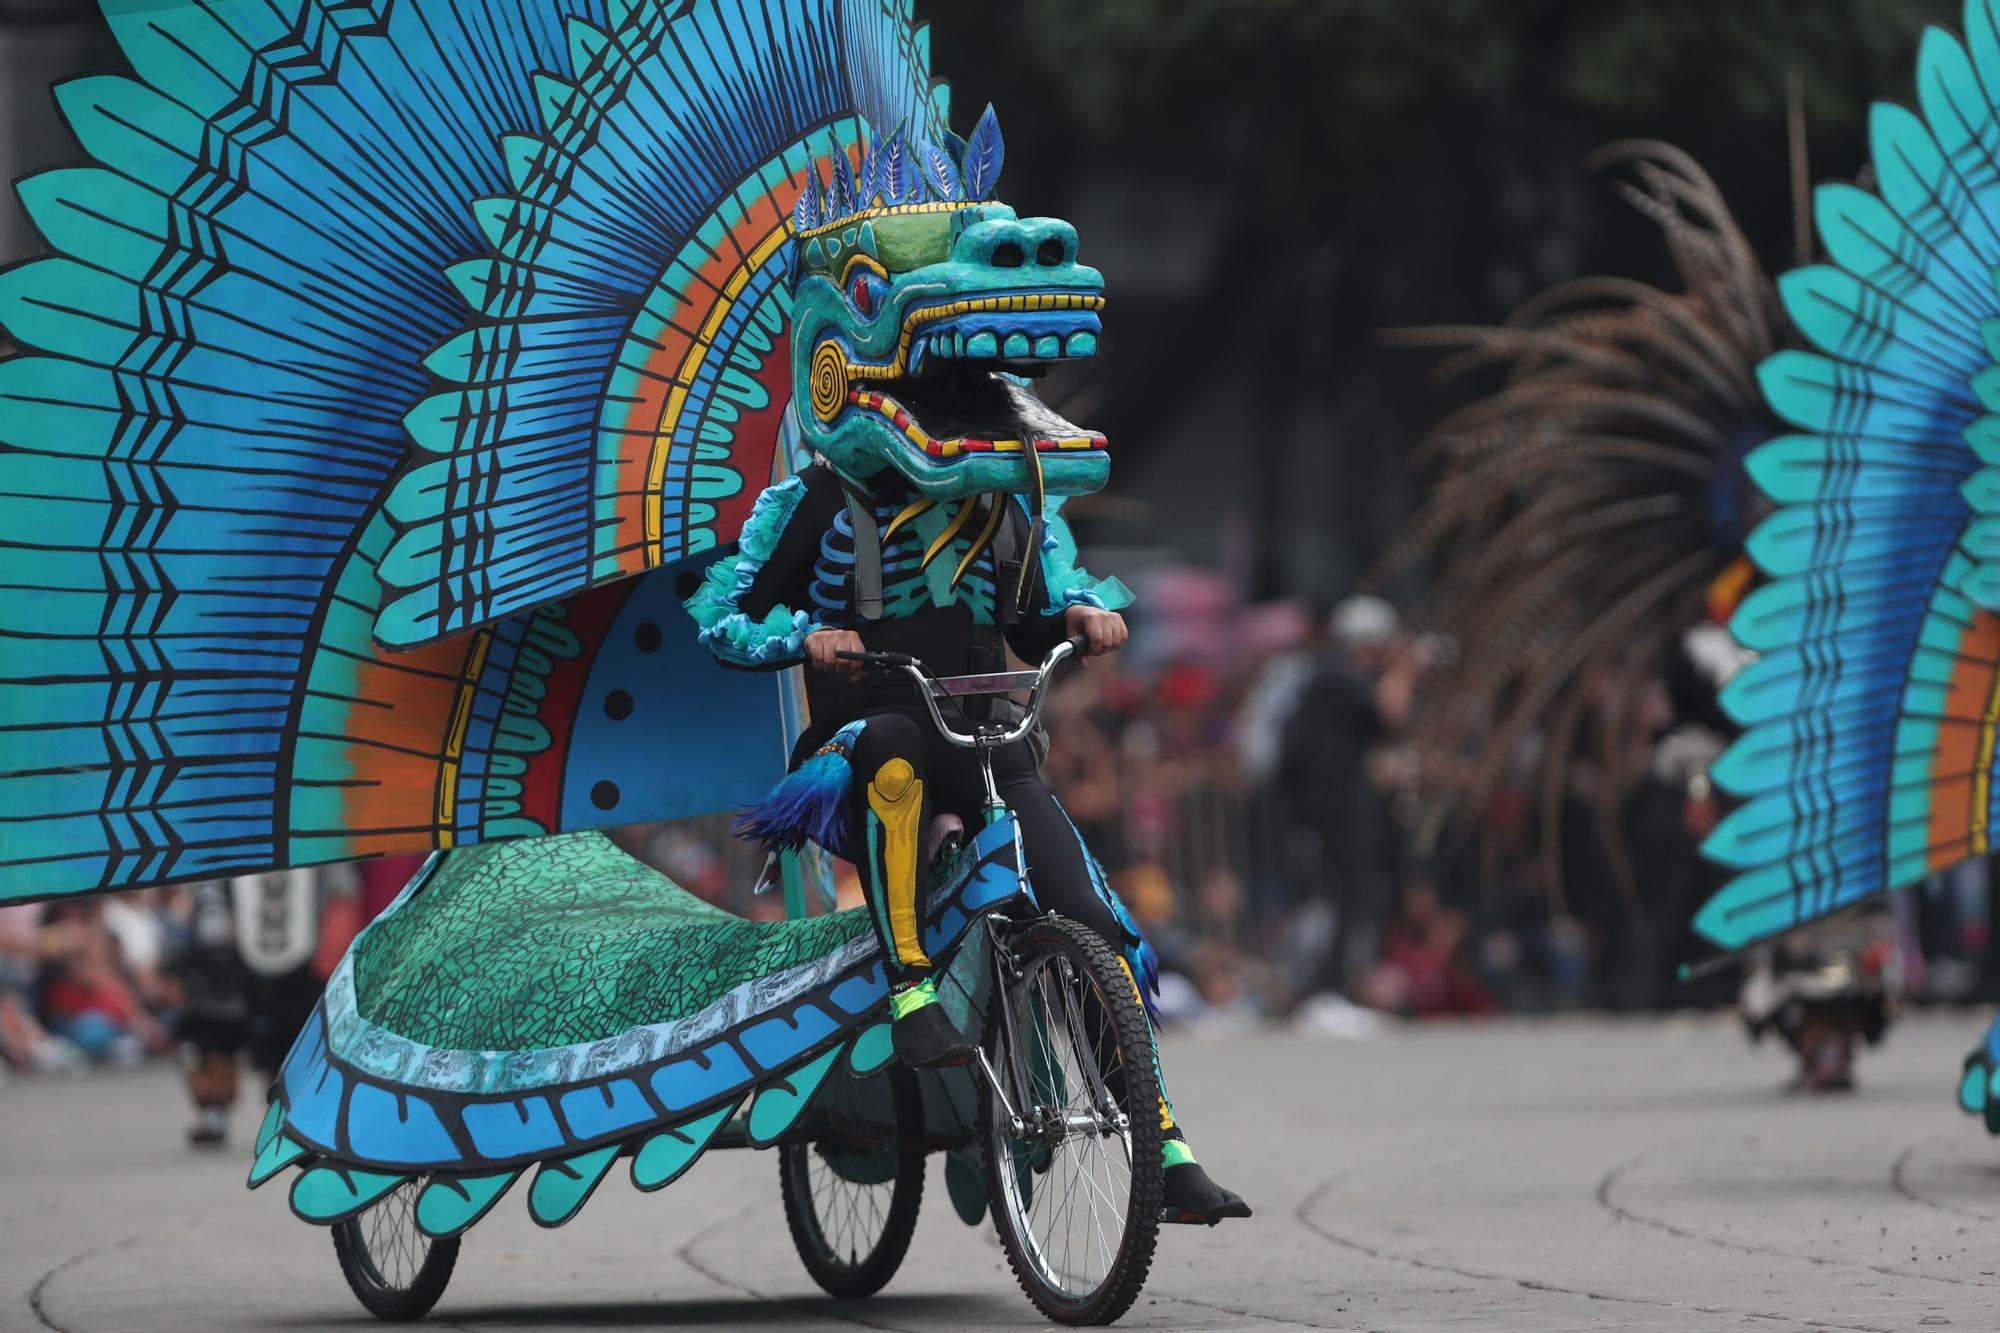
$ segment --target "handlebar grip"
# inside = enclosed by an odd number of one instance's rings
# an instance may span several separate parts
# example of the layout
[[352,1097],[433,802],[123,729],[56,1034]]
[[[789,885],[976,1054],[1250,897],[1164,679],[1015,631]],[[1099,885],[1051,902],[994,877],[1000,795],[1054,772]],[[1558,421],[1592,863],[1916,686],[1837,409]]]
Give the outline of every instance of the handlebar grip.
[[900,653],[839,651],[834,655],[840,660],[857,662],[867,665],[886,668],[901,668],[918,665],[917,659],[909,655]]
[[1067,641],[1074,654],[1078,656],[1089,656],[1089,648],[1087,636],[1079,633],[1069,637]]

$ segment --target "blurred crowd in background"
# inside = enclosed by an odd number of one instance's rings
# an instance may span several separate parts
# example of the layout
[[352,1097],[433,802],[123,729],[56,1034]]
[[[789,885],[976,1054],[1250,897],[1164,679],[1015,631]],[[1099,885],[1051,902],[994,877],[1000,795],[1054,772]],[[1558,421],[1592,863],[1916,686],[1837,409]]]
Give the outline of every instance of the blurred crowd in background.
[[[1048,708],[1050,780],[1164,960],[1163,1008],[1170,1022],[1199,1026],[1288,1021],[1335,1036],[1365,1036],[1384,1015],[1423,1018],[1582,1008],[1653,1009],[1729,1003],[1735,996],[1735,972],[1681,982],[1677,966],[1700,956],[1687,927],[1694,907],[1715,885],[1695,847],[1714,817],[1706,790],[1677,767],[1667,729],[1673,713],[1671,667],[1639,688],[1657,696],[1656,725],[1615,758],[1577,767],[1556,824],[1563,842],[1559,883],[1551,881],[1535,794],[1526,779],[1504,783],[1472,821],[1422,856],[1414,850],[1417,763],[1405,726],[1425,662],[1447,648],[1407,631],[1388,601],[1356,596],[1321,610],[1287,602],[1245,608],[1211,572],[1171,566],[1146,573],[1132,650],[1071,672]],[[128,1064],[173,1051],[176,1018],[190,1003],[185,962],[197,953],[197,893],[179,886],[64,904],[0,907],[0,1055],[16,1070]],[[1894,899],[1891,914],[1906,989],[1915,1001],[1961,1002],[2000,996],[1986,944],[1992,895],[1985,863]],[[778,894],[752,895],[759,859],[717,818],[619,829],[620,842],[701,897],[757,919],[783,915]],[[388,902],[416,861],[365,864],[320,898],[320,935],[306,967],[322,982],[357,928]],[[842,906],[861,901],[850,872],[837,885]],[[1533,740],[1524,745],[1523,774],[1532,771]]]

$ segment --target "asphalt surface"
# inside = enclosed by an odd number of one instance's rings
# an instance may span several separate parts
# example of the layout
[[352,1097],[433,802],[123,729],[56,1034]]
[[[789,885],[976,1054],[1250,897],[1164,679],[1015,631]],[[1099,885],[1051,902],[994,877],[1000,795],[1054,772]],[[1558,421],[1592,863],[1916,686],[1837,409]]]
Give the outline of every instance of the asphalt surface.
[[[1168,1229],[1149,1285],[1126,1328],[1479,1330],[2000,1328],[2000,1145],[1950,1104],[1959,1059],[1983,1030],[1984,1013],[1909,1021],[1862,1065],[1862,1090],[1840,1098],[1780,1097],[1784,1060],[1717,1019],[1511,1023],[1398,1030],[1362,1043],[1263,1033],[1170,1039],[1166,1066],[1184,1119],[1211,1170],[1251,1198],[1258,1216],[1217,1230]],[[255,1119],[247,1099],[230,1152],[201,1158],[181,1145],[184,1110],[171,1068],[77,1078],[18,1079],[0,1089],[0,1330],[352,1329],[374,1325],[346,1292],[325,1234],[290,1217],[280,1185],[250,1195],[240,1187]],[[923,1222],[904,1270],[880,1297],[849,1305],[822,1298],[793,1255],[779,1208],[773,1155],[717,1152],[663,1194],[639,1195],[616,1171],[576,1221],[556,1232],[537,1229],[513,1195],[471,1233],[434,1322],[464,1330],[672,1328],[994,1328],[1043,1326],[1012,1282],[990,1229],[970,1230],[949,1213],[935,1166]]]

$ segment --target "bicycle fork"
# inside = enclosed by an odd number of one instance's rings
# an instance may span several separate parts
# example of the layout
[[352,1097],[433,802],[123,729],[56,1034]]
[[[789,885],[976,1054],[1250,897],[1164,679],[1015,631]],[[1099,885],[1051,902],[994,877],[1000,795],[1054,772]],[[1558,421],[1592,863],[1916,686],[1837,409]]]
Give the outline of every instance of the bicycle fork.
[[[999,1005],[1004,1045],[1008,1055],[1008,1073],[1022,1101],[1019,1107],[1008,1094],[1006,1083],[987,1056],[983,1043],[977,1048],[978,1064],[993,1094],[1007,1114],[1009,1133],[1024,1138],[1030,1127],[1026,1113],[1035,1110],[1035,1073],[1025,1065],[1033,1056],[1023,1041],[1010,998],[1022,979],[1011,952],[1000,938],[997,927],[1004,919],[989,916],[989,937],[992,941],[995,974],[994,997]],[[1064,1021],[1090,1087],[1090,1102],[1100,1112],[1087,1117],[1064,1113],[1060,1118],[1062,1133],[1122,1134],[1129,1126],[1129,1116],[1119,1108],[1094,1060],[1081,1060],[1090,1044],[1081,1040],[1070,1005],[1063,1004]],[[1061,1071],[1051,1068],[1047,1077],[1052,1084]],[[1038,1115],[1036,1128],[1045,1130],[1053,1126],[1040,1123],[1045,1118]],[[1052,1044],[1053,1036],[1044,1033],[1044,1047]],[[1044,1013],[1040,1021],[1048,1023],[1051,1017]]]

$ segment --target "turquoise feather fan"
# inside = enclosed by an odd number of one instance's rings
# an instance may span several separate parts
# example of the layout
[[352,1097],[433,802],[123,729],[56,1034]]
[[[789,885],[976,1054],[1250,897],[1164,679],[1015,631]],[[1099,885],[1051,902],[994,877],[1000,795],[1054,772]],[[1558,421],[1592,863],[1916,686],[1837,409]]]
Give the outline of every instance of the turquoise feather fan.
[[908,0],[105,0],[106,17],[135,74],[64,82],[56,98],[91,163],[31,178],[19,193],[55,255],[0,273],[0,325],[25,354],[0,363],[0,900],[85,892],[735,808],[784,770],[786,685],[718,672],[680,616],[673,563],[732,540],[773,469],[773,444],[790,390],[788,269],[794,197],[829,156],[859,157],[877,125],[938,137],[945,103]]
[[2000,437],[2000,369],[1994,368],[2000,297],[2000,11],[1988,0],[1970,0],[1963,42],[1938,29],[1926,33],[1918,63],[1918,110],[1878,105],[1870,117],[1875,188],[1831,184],[1818,190],[1814,210],[1828,262],[1789,273],[1779,284],[1787,312],[1814,350],[1779,353],[1760,368],[1760,384],[1774,412],[1795,430],[1750,454],[1749,472],[1780,507],[1750,538],[1749,551],[1771,581],[1746,600],[1731,627],[1760,657],[1725,690],[1724,705],[1747,730],[1714,767],[1715,781],[1745,802],[1708,839],[1706,852],[1741,873],[1701,909],[1696,928],[1723,948],[1739,948],[1990,850],[1996,720],[2000,719]]

